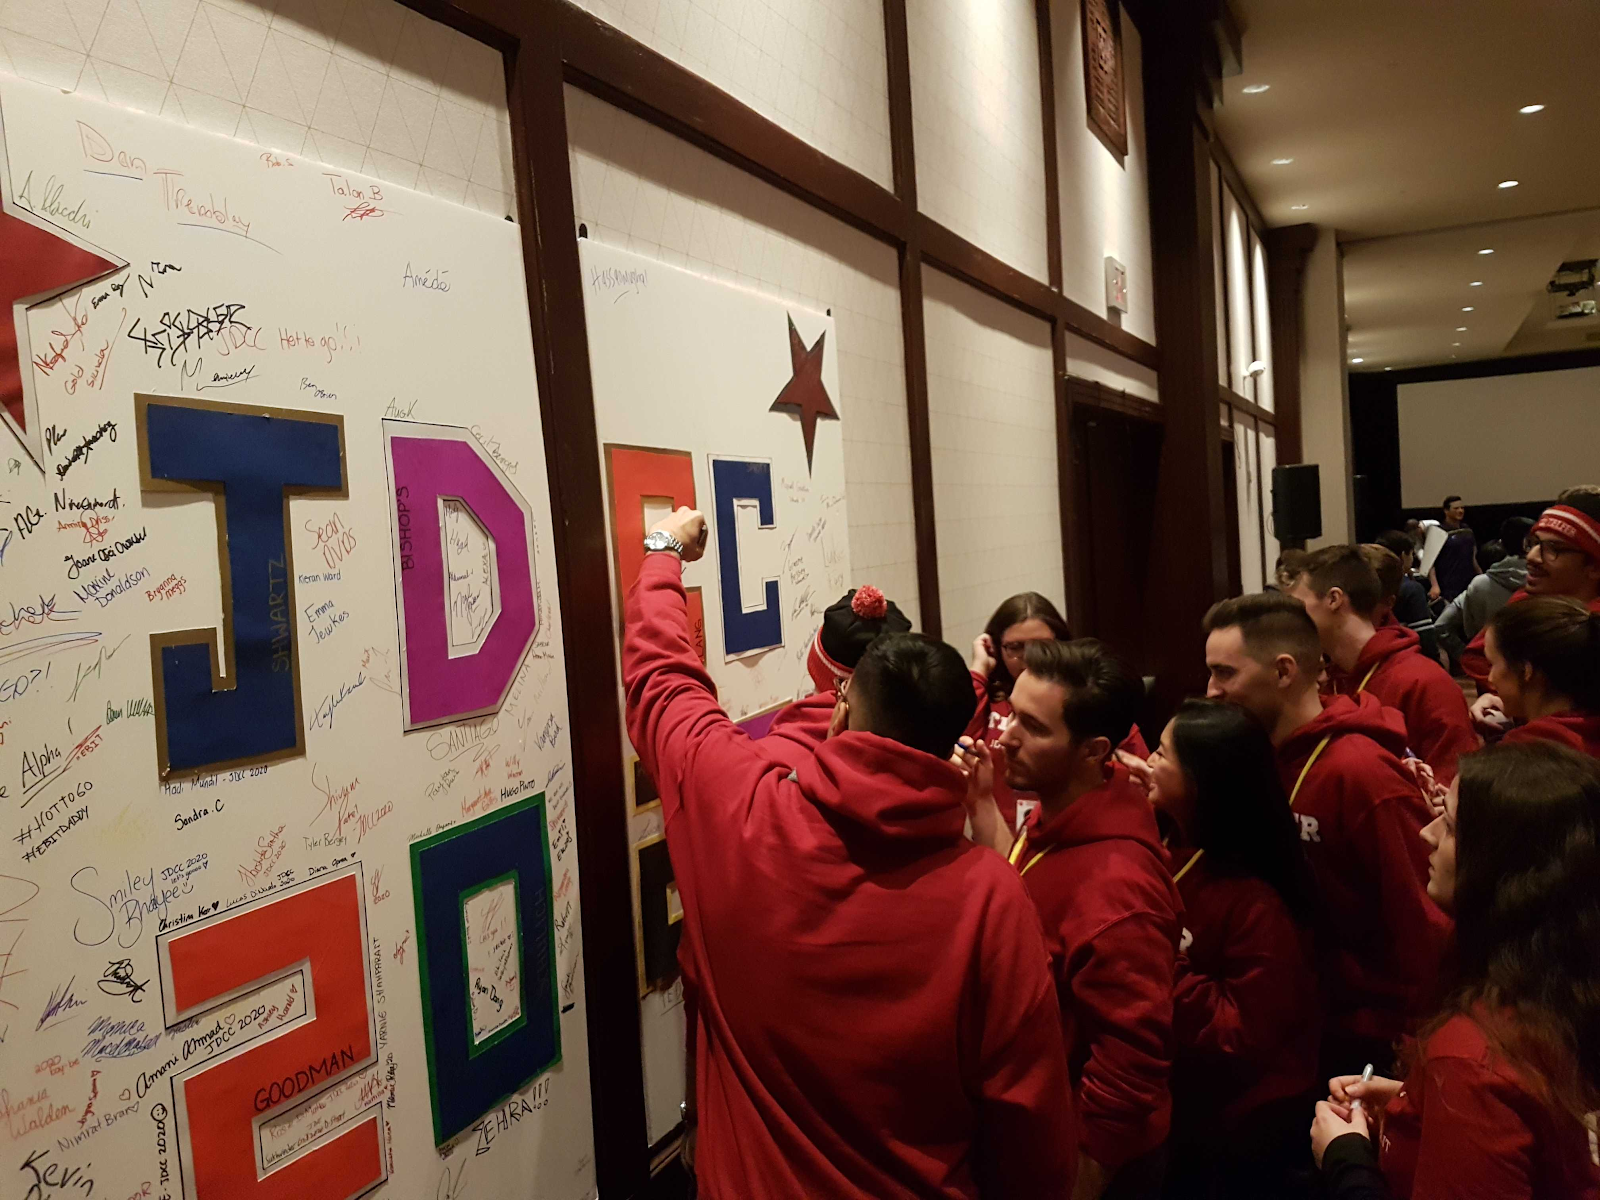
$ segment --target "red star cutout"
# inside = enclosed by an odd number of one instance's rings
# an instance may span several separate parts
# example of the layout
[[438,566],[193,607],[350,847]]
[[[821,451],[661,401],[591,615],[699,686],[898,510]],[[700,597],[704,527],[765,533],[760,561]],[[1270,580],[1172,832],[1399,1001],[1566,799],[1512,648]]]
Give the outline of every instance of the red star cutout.
[[[43,449],[36,411],[31,412],[33,369],[26,310],[53,300],[68,291],[127,265],[84,248],[63,235],[55,226],[11,203],[9,195],[0,211],[0,314],[0,401],[4,414],[38,463],[43,467]],[[0,146],[0,169],[5,166],[3,150]]]
[[788,324],[792,369],[792,376],[768,411],[790,410],[797,414],[801,423],[809,472],[812,464],[816,424],[820,417],[839,419],[823,384],[821,375],[824,351],[825,332],[819,336],[814,345],[807,349],[790,316]]

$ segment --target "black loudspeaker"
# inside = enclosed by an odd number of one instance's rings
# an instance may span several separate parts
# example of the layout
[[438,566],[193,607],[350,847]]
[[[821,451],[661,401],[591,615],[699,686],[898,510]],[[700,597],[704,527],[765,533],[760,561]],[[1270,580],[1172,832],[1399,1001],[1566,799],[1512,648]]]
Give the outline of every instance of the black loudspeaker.
[[1322,536],[1319,468],[1316,463],[1274,466],[1272,475],[1273,523],[1275,535],[1281,543],[1300,543]]

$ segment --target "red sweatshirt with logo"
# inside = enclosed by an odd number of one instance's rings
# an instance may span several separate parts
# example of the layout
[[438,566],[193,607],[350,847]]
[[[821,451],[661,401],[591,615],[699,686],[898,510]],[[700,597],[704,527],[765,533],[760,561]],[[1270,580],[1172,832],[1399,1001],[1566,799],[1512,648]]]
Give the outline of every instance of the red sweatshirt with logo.
[[1359,1037],[1396,1039],[1431,997],[1450,921],[1426,895],[1429,850],[1419,832],[1433,817],[1415,782],[1398,761],[1407,748],[1403,716],[1367,693],[1355,699],[1339,696],[1325,699],[1322,714],[1293,733],[1276,748],[1284,790],[1294,795],[1293,806],[1323,911],[1323,971],[1328,1029]]
[[[965,734],[995,751],[1000,738],[1015,716],[1008,698],[992,698],[987,677],[972,671],[971,676],[977,701],[974,715]],[[1032,793],[1015,791],[1005,780],[1003,757],[994,753],[995,764],[994,797],[1008,830],[1015,831],[1021,827],[1018,818],[1018,803],[1021,799],[1029,806],[1037,802]],[[1136,724],[1118,748],[1142,760],[1149,758],[1149,750]]]
[[1600,714],[1566,712],[1534,719],[1512,729],[1504,735],[1502,742],[1553,741],[1595,757],[1600,757]]
[[1517,1071],[1492,1050],[1482,1030],[1469,1016],[1457,1014],[1430,1036],[1400,1095],[1388,1104],[1383,1115],[1380,1164],[1396,1200],[1461,1200],[1468,1197],[1498,1200],[1600,1200],[1600,1171],[1589,1132],[1571,1115],[1553,1110],[1532,1093]]
[[841,733],[792,765],[764,752],[722,712],[692,643],[677,557],[648,555],[628,599],[623,655],[628,734],[658,786],[684,915],[680,959],[696,999],[695,1090],[699,1116],[698,1169],[702,1194],[715,1200],[911,1197],[1068,1197],[1075,1180],[1077,1135],[1056,1000],[1039,920],[1026,891],[1004,859],[963,839],[965,780],[952,764],[868,733]]
[[1027,842],[1016,861],[1044,923],[1077,1098],[1083,1150],[1102,1165],[1114,1169],[1160,1145],[1168,1136],[1171,1108],[1169,1085],[1174,962],[1180,933],[1181,902],[1169,872],[1150,806],[1143,790],[1118,773],[1102,786],[1085,794],[1043,825],[1036,810],[1029,819]]
[[1173,1014],[1175,1057],[1173,1084],[1174,1123],[1190,1142],[1209,1134],[1224,1137],[1241,1128],[1264,1104],[1308,1094],[1317,1084],[1321,1028],[1319,991],[1312,930],[1297,923],[1277,891],[1260,878],[1219,873],[1204,855],[1184,872],[1194,853],[1185,849],[1172,858],[1183,877],[1178,881],[1184,912],[1182,947],[1176,963]]
[[[1488,682],[1489,664],[1484,647],[1487,631],[1486,626],[1474,638],[1462,655],[1461,660],[1462,669],[1476,682],[1480,693],[1493,691]],[[1506,603],[1516,603],[1529,597],[1530,593],[1525,589],[1516,591]],[[1600,596],[1588,603],[1589,612],[1600,613]]]
[[1363,649],[1352,672],[1329,670],[1337,693],[1352,697],[1363,691],[1402,713],[1409,750],[1430,765],[1438,782],[1447,784],[1455,778],[1459,756],[1477,749],[1481,743],[1472,726],[1469,707],[1459,685],[1443,667],[1422,653],[1419,634],[1407,627],[1392,624],[1378,629]]

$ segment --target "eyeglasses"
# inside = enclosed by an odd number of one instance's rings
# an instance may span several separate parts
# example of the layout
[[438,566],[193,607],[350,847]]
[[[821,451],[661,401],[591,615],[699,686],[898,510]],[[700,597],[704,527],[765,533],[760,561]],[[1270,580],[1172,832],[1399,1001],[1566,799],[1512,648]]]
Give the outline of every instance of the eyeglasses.
[[1030,643],[1027,641],[1008,641],[1002,643],[1001,648],[1003,654],[1019,657],[1025,653],[1027,647]]
[[1583,553],[1576,548],[1553,540],[1530,536],[1525,540],[1523,548],[1525,557],[1538,550],[1542,562],[1551,563],[1555,562],[1565,555]]

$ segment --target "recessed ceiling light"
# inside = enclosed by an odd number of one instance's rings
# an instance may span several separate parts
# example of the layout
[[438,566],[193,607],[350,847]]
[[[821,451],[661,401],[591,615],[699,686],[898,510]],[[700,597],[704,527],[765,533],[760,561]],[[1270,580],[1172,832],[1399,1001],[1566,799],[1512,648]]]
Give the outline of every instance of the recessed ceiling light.
[[1490,248],[1485,248],[1478,251],[1478,255],[1491,255],[1495,253],[1494,249]]
[[1356,357],[1349,360],[1353,364],[1360,364],[1364,362],[1364,358],[1360,357]]
[[1459,342],[1453,342],[1452,345],[1454,347],[1458,347],[1462,344]]
[[1308,209],[1310,205],[1304,204],[1295,204],[1290,206],[1292,211],[1304,211]]
[[1467,312],[1475,311],[1474,306],[1464,306],[1460,311]]
[[1542,104],[1531,104],[1520,107],[1519,112],[1522,114],[1532,114],[1542,111],[1546,107]]
[[1269,90],[1271,85],[1263,83],[1258,83],[1242,87],[1242,93],[1251,95],[1260,94]]
[[1456,332],[1466,332],[1469,327],[1456,327]]
[[1392,366],[1385,366],[1383,369],[1386,371],[1390,371],[1394,370]]
[[1516,180],[1505,180],[1498,183],[1498,188],[1503,190],[1518,187],[1520,182]]
[[1475,287],[1483,286],[1483,281],[1472,281],[1468,286]]
[[1271,160],[1272,165],[1288,165],[1294,162],[1293,157],[1280,157]]

